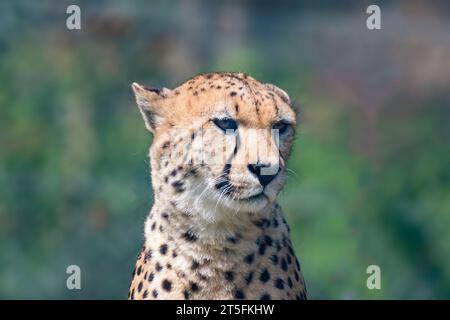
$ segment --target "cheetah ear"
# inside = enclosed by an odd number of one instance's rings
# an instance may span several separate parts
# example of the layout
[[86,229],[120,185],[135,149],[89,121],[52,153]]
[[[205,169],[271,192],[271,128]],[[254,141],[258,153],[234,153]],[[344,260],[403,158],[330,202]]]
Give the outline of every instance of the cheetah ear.
[[146,128],[152,133],[155,133],[156,128],[161,125],[164,119],[163,110],[163,102],[170,92],[170,90],[166,88],[159,89],[153,88],[147,88],[137,83],[133,83],[132,88],[135,94],[137,104],[145,123]]
[[265,86],[271,91],[277,94],[283,101],[289,105],[293,105],[292,104],[291,100],[288,94],[282,89],[272,84],[268,83],[266,83]]

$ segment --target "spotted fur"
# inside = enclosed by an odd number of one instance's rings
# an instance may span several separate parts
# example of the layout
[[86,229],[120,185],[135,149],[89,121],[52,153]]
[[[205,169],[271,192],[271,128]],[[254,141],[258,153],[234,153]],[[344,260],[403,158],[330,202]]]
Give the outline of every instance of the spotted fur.
[[[243,73],[208,73],[197,76],[174,89],[149,89],[133,83],[137,102],[147,128],[154,136],[150,151],[154,204],[145,223],[145,241],[133,272],[128,299],[306,299],[306,289],[299,262],[295,254],[289,235],[289,228],[275,199],[285,182],[285,165],[290,152],[295,129],[295,116],[288,94],[274,85],[261,83]],[[273,141],[273,136],[258,133],[260,142],[266,143],[268,147],[265,153],[260,152],[257,142],[246,138],[246,132],[251,128],[268,129],[289,123],[277,146]],[[224,144],[216,143],[228,139],[213,120],[234,121],[240,141],[228,141]],[[251,163],[272,163],[278,160],[279,170],[269,179],[259,176],[259,171]],[[205,163],[204,159],[214,158],[218,154],[224,157],[223,161]],[[217,146],[227,145],[226,150],[217,150]],[[209,129],[209,135],[202,134]]]

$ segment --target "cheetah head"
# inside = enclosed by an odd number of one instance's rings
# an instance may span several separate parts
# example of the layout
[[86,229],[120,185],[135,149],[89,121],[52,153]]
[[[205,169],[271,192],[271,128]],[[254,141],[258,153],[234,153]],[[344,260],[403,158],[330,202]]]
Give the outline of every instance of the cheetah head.
[[243,73],[209,73],[200,75],[171,90],[146,88],[136,83],[132,85],[138,105],[147,129],[154,135],[150,152],[153,188],[155,192],[155,202],[160,197],[165,197],[174,205],[186,212],[202,212],[211,220],[231,214],[238,215],[243,212],[258,212],[275,200],[285,181],[286,161],[290,153],[296,124],[296,118],[289,96],[281,89],[271,84],[263,84]]

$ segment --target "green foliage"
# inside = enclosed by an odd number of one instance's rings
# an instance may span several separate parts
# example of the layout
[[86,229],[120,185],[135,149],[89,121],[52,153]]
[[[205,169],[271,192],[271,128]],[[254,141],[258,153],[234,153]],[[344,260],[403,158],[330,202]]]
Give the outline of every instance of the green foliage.
[[[289,165],[289,179],[280,200],[292,229],[291,233],[303,270],[311,298],[329,299],[396,298],[450,298],[450,156],[448,141],[450,134],[450,96],[442,83],[449,83],[448,75],[417,83],[411,82],[406,73],[399,76],[390,71],[399,68],[398,58],[408,57],[405,72],[421,65],[423,52],[416,54],[400,34],[391,38],[379,33],[367,47],[358,41],[368,37],[366,29],[356,33],[348,32],[360,28],[353,16],[366,9],[346,3],[344,13],[333,15],[334,4],[273,7],[267,3],[210,2],[200,5],[195,2],[156,2],[151,6],[144,1],[100,3],[82,2],[83,28],[80,32],[65,29],[65,3],[55,2],[5,1],[0,9],[0,298],[125,298],[135,260],[143,240],[143,223],[152,202],[147,153],[151,138],[145,129],[133,100],[129,83],[137,81],[151,85],[173,87],[196,73],[212,70],[245,71],[262,81],[275,83],[288,91],[301,110],[298,137]],[[66,290],[66,266],[78,264],[82,271],[82,291]],[[382,290],[369,291],[366,286],[366,267],[372,264],[380,265],[382,273]],[[436,47],[423,36],[415,39],[431,52]],[[442,43],[439,54],[449,54],[450,48]],[[393,44],[401,40],[407,54]],[[438,37],[440,28],[431,32]]]

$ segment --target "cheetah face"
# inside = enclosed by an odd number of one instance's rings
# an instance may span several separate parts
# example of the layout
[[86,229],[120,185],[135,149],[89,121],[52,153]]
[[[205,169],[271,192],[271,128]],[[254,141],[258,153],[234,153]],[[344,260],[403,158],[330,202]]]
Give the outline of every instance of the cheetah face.
[[161,192],[187,211],[202,209],[212,218],[216,218],[219,212],[257,212],[275,200],[285,181],[286,161],[290,152],[295,130],[296,120],[289,97],[284,91],[273,85],[261,83],[243,73],[210,73],[195,77],[175,89],[147,89],[137,84],[133,84],[139,108],[144,118],[147,129],[155,135],[150,152],[153,184],[154,188],[159,187]]

